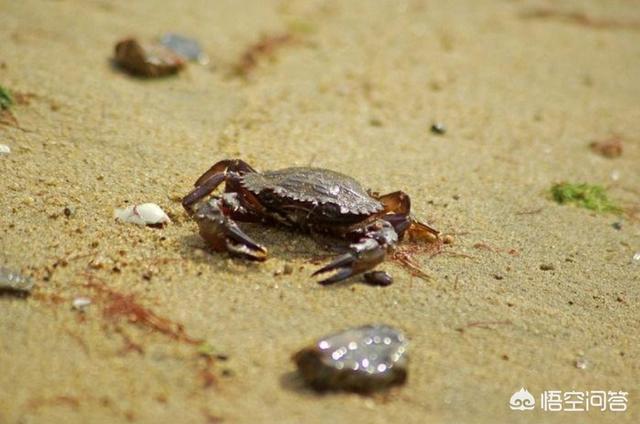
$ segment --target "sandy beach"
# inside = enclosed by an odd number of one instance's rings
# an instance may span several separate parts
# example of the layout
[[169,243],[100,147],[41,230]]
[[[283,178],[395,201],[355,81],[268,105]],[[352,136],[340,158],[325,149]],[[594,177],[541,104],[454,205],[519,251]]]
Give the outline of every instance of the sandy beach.
[[[571,423],[640,423],[640,260],[632,260],[640,246],[640,11],[636,1],[320,1],[47,1],[0,1],[0,84],[14,94],[13,123],[0,124],[0,142],[11,149],[0,161],[0,265],[30,276],[36,285],[28,296],[0,295],[0,423]],[[335,253],[312,237],[281,228],[247,224],[241,227],[270,250],[267,262],[253,263],[209,250],[179,202],[200,175],[216,161],[239,157],[259,170],[313,165],[349,174],[377,193],[403,190],[411,196],[413,213],[454,239],[437,254],[418,254],[413,259],[431,278],[424,278],[392,259],[378,267],[394,275],[391,287],[370,287],[357,278],[325,288],[310,276]],[[404,386],[370,396],[338,392],[319,394],[304,385],[290,356],[324,334],[367,323],[385,323],[401,329],[410,338],[408,380]],[[127,35],[150,41],[168,31],[197,38],[210,60],[206,65],[191,63],[176,76],[148,80],[130,76],[112,64],[114,44]],[[550,390],[627,392],[627,411],[552,412],[541,409],[540,394]],[[602,213],[553,201],[549,188],[560,182],[602,185],[619,212]],[[158,203],[173,221],[161,229],[115,222],[114,209],[146,202]],[[523,387],[539,401],[533,411],[511,411],[508,400]],[[620,157],[603,157],[588,147],[590,143],[614,138],[624,143]],[[71,307],[77,297],[88,297],[92,303],[81,311]],[[258,42],[287,36],[272,48],[255,47]],[[431,130],[436,122],[447,127],[443,135]],[[255,63],[247,64],[247,53],[255,52]]]

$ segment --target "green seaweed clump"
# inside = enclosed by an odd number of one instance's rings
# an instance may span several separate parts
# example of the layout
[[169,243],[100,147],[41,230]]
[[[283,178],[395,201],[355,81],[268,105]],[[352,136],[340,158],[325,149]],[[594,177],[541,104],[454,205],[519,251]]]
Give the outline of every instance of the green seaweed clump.
[[13,98],[8,90],[1,85],[0,86],[0,109],[4,110],[8,110],[13,104],[14,102]]
[[559,183],[553,185],[551,189],[551,193],[555,201],[561,204],[574,204],[581,207],[598,212],[619,212],[622,210],[610,200],[609,200],[605,190],[602,186],[583,183],[573,184],[575,183]]

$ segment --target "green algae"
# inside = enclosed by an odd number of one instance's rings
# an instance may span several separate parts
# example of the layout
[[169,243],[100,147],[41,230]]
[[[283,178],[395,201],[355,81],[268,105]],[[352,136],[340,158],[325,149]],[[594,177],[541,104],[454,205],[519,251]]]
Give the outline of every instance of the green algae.
[[571,204],[597,212],[603,213],[607,213],[611,212],[616,213],[622,209],[608,198],[605,187],[583,183],[568,183],[564,182],[555,184],[551,188],[551,193],[553,198],[557,203],[564,204]]
[[0,86],[0,109],[4,110],[8,110],[14,103],[13,97],[11,95],[8,89],[7,89],[1,85]]

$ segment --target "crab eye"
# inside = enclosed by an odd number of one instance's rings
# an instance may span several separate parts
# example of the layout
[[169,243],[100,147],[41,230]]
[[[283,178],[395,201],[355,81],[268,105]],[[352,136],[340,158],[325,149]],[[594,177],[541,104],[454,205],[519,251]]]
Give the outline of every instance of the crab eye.
[[266,190],[262,192],[259,195],[261,203],[266,206],[272,206],[278,203],[278,195],[272,191],[270,190]]
[[329,218],[336,218],[340,215],[340,211],[341,213],[340,207],[334,204],[325,204],[323,208],[322,214],[326,217]]

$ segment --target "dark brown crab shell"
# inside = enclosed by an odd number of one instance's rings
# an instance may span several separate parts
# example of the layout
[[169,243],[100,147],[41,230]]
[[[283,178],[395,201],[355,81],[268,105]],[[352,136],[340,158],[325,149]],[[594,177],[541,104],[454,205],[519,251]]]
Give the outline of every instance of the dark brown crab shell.
[[261,173],[248,173],[242,176],[241,184],[244,188],[257,195],[266,190],[271,191],[280,197],[295,201],[317,205],[333,204],[340,208],[340,214],[369,215],[382,211],[384,207],[379,201],[371,197],[356,180],[346,175],[337,172],[324,169],[305,167],[296,167]]

